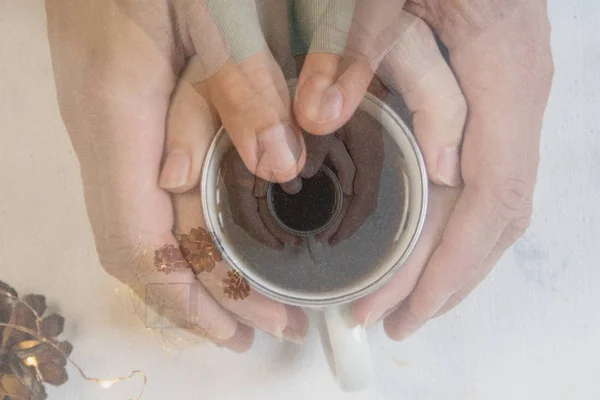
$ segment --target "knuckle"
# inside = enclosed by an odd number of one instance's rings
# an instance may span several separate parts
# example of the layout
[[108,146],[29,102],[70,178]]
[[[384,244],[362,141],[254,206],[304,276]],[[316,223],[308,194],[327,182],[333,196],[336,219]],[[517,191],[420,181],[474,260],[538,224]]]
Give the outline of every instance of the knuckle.
[[507,221],[510,227],[521,234],[528,228],[533,209],[532,202],[533,189],[531,185],[526,181],[520,178],[508,178],[501,181],[501,183],[494,185],[491,194],[492,201],[500,217]]

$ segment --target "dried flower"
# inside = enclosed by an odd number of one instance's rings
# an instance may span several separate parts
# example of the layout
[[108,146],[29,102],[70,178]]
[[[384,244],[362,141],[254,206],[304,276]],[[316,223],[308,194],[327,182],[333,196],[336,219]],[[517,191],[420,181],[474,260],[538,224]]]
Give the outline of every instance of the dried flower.
[[[68,355],[72,352],[72,345],[67,341],[60,342],[55,338],[63,332],[64,318],[55,314],[41,318],[46,310],[46,302],[44,296],[36,295],[28,295],[23,300],[19,300],[16,291],[11,287],[0,281],[0,329],[0,400],[17,399],[40,400],[47,398],[43,382],[58,386],[66,382],[68,378],[65,368],[67,361],[61,351]],[[50,345],[48,341],[57,346],[60,351]],[[31,334],[24,331],[29,331],[36,334]]]
[[222,261],[222,257],[215,245],[210,234],[201,228],[192,228],[189,234],[183,234],[180,236],[179,241],[181,252],[196,274],[203,272],[211,272],[214,268],[216,263]]
[[238,300],[242,300],[248,297],[250,293],[250,286],[247,280],[238,272],[233,270],[229,270],[226,277],[223,279],[224,293],[231,299]]
[[155,250],[154,257],[154,264],[157,270],[166,273],[164,274],[169,274],[177,269],[186,268],[187,264],[179,248],[178,248],[171,244],[167,244],[159,249]]

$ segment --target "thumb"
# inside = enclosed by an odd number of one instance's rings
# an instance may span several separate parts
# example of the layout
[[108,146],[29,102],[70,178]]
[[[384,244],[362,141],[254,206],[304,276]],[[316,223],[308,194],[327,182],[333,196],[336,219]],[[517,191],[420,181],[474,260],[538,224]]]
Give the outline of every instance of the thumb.
[[300,29],[302,39],[311,41],[309,52],[299,78],[294,104],[294,113],[301,127],[314,134],[327,134],[336,130],[349,120],[363,98],[382,59],[399,39],[402,27],[399,23],[400,14],[404,1],[392,0],[355,1],[331,0],[325,4],[316,0],[302,0],[297,7],[297,14],[302,25]]
[[413,116],[413,126],[415,135],[423,152],[430,180],[435,183],[450,186],[457,186],[461,183],[460,149],[467,112],[467,104],[457,80],[442,55],[430,28],[423,20],[408,13],[403,13],[402,20],[403,25],[409,27],[401,39],[385,58],[380,69],[382,77],[390,82],[402,95]]
[[[247,168],[256,175],[268,181],[288,182],[296,178],[303,166],[305,157],[304,144],[300,130],[290,118],[290,101],[285,78],[264,41],[254,1],[208,0],[208,9],[202,0],[179,0],[187,4],[197,4],[199,6],[188,10],[196,16],[188,18],[193,24],[188,25],[194,44],[195,54],[200,61],[192,73],[194,88],[200,91],[205,89],[209,100],[216,110],[233,143]],[[222,61],[222,52],[231,46],[231,56]],[[211,29],[201,27],[203,20]],[[206,18],[207,10],[215,19]],[[209,30],[207,35],[202,34],[205,30]]]
[[224,126],[247,168],[257,176],[267,181],[288,182],[296,178],[303,167],[306,157],[305,146],[300,129],[290,117],[289,94],[286,82],[279,67],[268,50],[264,50],[235,66],[231,60],[205,82],[211,102],[218,112]]
[[205,155],[204,149],[208,148],[211,140],[219,127],[218,117],[215,110],[206,99],[206,94],[204,88],[195,90],[189,81],[189,72],[196,68],[195,63],[199,61],[194,56],[189,63],[173,95],[168,115],[166,143],[166,153],[160,176],[159,185],[164,189],[174,193],[181,193],[186,192],[198,184]]

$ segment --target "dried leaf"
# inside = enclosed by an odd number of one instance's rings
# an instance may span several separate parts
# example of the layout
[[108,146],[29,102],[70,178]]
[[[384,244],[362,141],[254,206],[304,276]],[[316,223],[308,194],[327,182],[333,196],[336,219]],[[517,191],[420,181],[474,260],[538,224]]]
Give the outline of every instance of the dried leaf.
[[44,363],[39,365],[39,369],[44,381],[50,384],[55,386],[59,386],[67,382],[68,376],[65,368],[59,365],[52,363]]
[[36,295],[30,294],[25,297],[24,300],[30,307],[34,309],[38,316],[42,316],[46,310],[46,300],[44,296],[40,295]]
[[[36,318],[32,311],[25,304],[17,303],[8,324],[32,330],[34,333],[37,329],[36,323]],[[3,331],[2,346],[3,348],[7,348],[25,340],[35,340],[33,336],[13,327],[9,326]]]
[[[53,347],[46,344],[42,351],[37,357],[39,364],[51,363],[55,364],[59,366],[65,366],[67,362],[66,357],[59,351]],[[62,352],[68,356],[71,354],[73,348],[70,342],[65,341],[57,344],[57,345]]]
[[[0,323],[7,323],[11,316],[14,306],[14,300],[6,294],[8,294],[16,298],[18,297],[17,292],[11,287],[4,282],[0,281]],[[2,331],[2,327],[0,327],[0,334]]]
[[63,341],[58,343],[58,347],[62,350],[62,352],[68,356],[70,356],[72,352],[73,348],[73,345],[68,341]]
[[1,381],[2,389],[10,396],[19,399],[29,399],[33,400],[33,398],[30,394],[26,387],[22,384],[16,376],[12,375],[4,375]]
[[41,344],[42,343],[38,340],[28,340],[30,341],[26,341],[20,342],[17,346],[17,348],[21,350],[28,350],[37,346]]
[[16,291],[16,290],[6,283],[0,280],[0,291],[2,291],[10,293],[13,297],[18,298],[18,294]]
[[189,234],[182,234],[179,239],[179,241],[181,252],[196,274],[204,272],[212,272],[216,263],[222,261],[221,255],[216,248],[210,234],[201,228],[192,228]]
[[12,348],[12,354],[16,355],[19,360],[23,360],[29,357],[37,357],[42,354],[44,350],[47,345],[39,341],[34,340],[30,340],[21,342]]
[[155,250],[154,257],[154,264],[156,269],[167,274],[179,269],[188,267],[186,261],[179,248],[171,244],[163,246],[159,249]]
[[29,394],[31,399],[45,399],[46,397],[45,389],[41,381],[38,380],[37,374],[34,368],[26,366],[22,361],[15,357],[12,357],[11,362],[13,376],[15,376],[23,387],[25,387]]
[[227,272],[227,276],[223,279],[224,293],[228,298],[236,300],[242,300],[248,297],[250,293],[250,286],[246,279],[237,271],[231,270]]
[[47,317],[42,320],[41,325],[41,330],[42,336],[49,339],[54,338],[60,335],[64,328],[64,323],[65,321],[63,317],[56,314]]

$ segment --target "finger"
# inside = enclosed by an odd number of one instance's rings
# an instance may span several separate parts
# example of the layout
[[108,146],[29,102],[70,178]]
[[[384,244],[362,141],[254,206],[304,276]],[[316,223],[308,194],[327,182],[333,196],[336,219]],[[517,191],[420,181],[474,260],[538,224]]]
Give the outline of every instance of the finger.
[[300,176],[298,176],[289,181],[280,183],[281,188],[287,193],[290,194],[296,194],[300,192],[302,188],[302,181]]
[[460,163],[460,148],[467,111],[466,101],[452,71],[443,58],[430,28],[424,21],[406,12],[402,12],[401,23],[406,28],[399,41],[386,57],[381,65],[380,74],[401,92],[408,107],[413,114],[413,128],[426,162],[428,174],[433,183],[455,186],[461,182]]
[[[183,193],[198,185],[205,154],[202,150],[207,148],[219,126],[218,117],[215,110],[206,100],[207,95],[205,87],[198,86],[196,91],[186,79],[185,72],[173,95],[167,121],[166,155],[159,181],[161,187],[174,193]],[[193,68],[193,63],[187,69]]]
[[[494,195],[488,190],[466,186],[460,197],[439,245],[431,257],[415,289],[396,311],[385,319],[385,328],[389,337],[395,340],[401,340],[417,330],[439,311],[452,295],[459,291],[465,283],[471,281],[480,272],[484,262],[491,254],[512,217],[508,220],[503,204],[499,204]],[[519,217],[514,220],[523,220]]]
[[246,168],[235,148],[231,148],[224,158],[222,171],[223,175],[223,179],[227,191],[232,217],[235,223],[242,228],[252,237],[259,242],[275,249],[283,249],[283,243],[272,234],[264,224],[259,214],[258,201],[254,194],[254,190],[261,190],[260,187],[265,187],[265,197],[266,195],[266,188],[265,183],[258,183],[259,188],[255,189],[257,180],[253,174]]
[[[189,72],[194,78],[193,83],[205,80],[211,76],[223,66],[229,58],[230,54],[229,42],[216,24],[211,11],[204,0],[177,0],[172,2],[171,7],[166,13],[172,19],[170,27],[176,26],[178,35],[176,41],[181,43],[185,53],[185,57],[193,60],[193,67]],[[143,15],[148,15],[147,7],[141,6],[139,12]],[[157,29],[152,25],[148,31],[152,32]],[[173,57],[172,53],[167,56]]]
[[333,136],[329,135],[319,136],[304,132],[304,139],[307,151],[307,156],[305,165],[301,172],[301,178],[311,178],[319,171],[328,153]]
[[[181,255],[175,239],[169,232],[163,236],[153,235],[144,235],[139,244],[138,255],[119,266],[119,270],[108,267],[108,273],[114,273],[138,295],[148,309],[137,309],[144,318],[148,328],[162,329],[165,334],[170,334],[173,328],[183,329],[200,337],[206,337],[216,342],[226,342],[235,337],[238,330],[238,322],[213,299],[203,287],[198,284],[190,268]],[[151,308],[155,314],[148,312]],[[165,318],[169,323],[165,324]]]
[[349,195],[353,195],[353,190],[354,180],[356,172],[356,168],[353,161],[344,144],[340,139],[334,137],[331,141],[330,148],[328,155],[328,159],[335,171],[342,187],[344,194]]
[[287,321],[287,325],[283,333],[283,337],[287,340],[295,343],[299,343],[303,342],[308,333],[309,325],[309,319],[307,315],[301,308],[293,306],[289,306],[285,306],[288,318]]
[[260,25],[255,0],[206,0],[207,5],[210,10],[214,21],[228,42],[231,56],[233,61],[238,64],[244,61],[264,49],[266,45]]
[[299,237],[287,231],[280,226],[274,219],[270,211],[268,206],[267,199],[263,197],[258,200],[259,214],[263,222],[269,231],[277,238],[284,243],[289,245],[298,246],[302,244],[302,239]]
[[515,242],[515,232],[509,227],[507,227],[500,239],[490,254],[485,261],[481,269],[475,273],[470,281],[466,282],[464,286],[457,292],[452,295],[440,309],[436,314],[435,317],[442,315],[451,310],[455,307],[467,297],[489,274],[510,245]]
[[221,341],[215,340],[218,345],[226,347],[234,351],[239,353],[243,353],[249,350],[254,342],[255,330],[252,328],[241,323],[238,323],[236,332],[234,336],[229,339],[225,341]]
[[349,122],[338,133],[347,147],[356,169],[353,190],[354,194],[347,213],[338,230],[329,241],[330,245],[334,246],[354,234],[377,208],[381,176],[383,165],[383,138],[380,125],[375,119],[365,112],[359,110]]
[[[274,179],[278,182],[288,182],[298,175],[304,164],[306,156],[301,132],[289,115],[289,95],[285,86],[285,80],[277,64],[272,58],[271,54],[265,50],[249,58],[238,66],[229,61],[206,82],[211,101],[217,110],[224,126],[247,168],[256,175],[266,180]],[[286,94],[281,93],[283,86]]]
[[[289,194],[297,194],[301,190],[302,186],[302,181],[300,175],[288,182],[279,183],[284,191]],[[255,197],[259,198],[267,196],[268,188],[270,183],[261,178],[256,177],[255,184],[253,192]],[[271,182],[275,183],[274,178]]]
[[[202,263],[196,269],[196,277],[219,304],[236,315],[245,324],[261,329],[279,338],[285,338],[284,333],[287,327],[294,326],[294,340],[298,339],[298,331],[304,329],[301,321],[293,321],[289,318],[285,306],[266,297],[251,289],[247,282],[240,275],[236,275],[218,255],[209,260],[208,264]],[[177,227],[179,231],[190,236],[199,233],[191,230],[205,227],[205,222],[203,216],[199,193],[194,191],[174,196],[174,206],[177,211]],[[190,265],[195,266],[192,260]],[[203,237],[208,238],[207,233]]]
[[404,2],[395,0],[356,1],[353,8],[351,2],[331,0],[324,9],[314,6],[311,0],[306,0],[307,18],[318,21],[312,32],[304,34],[311,40],[311,46],[299,78],[294,104],[294,113],[300,125],[306,130],[315,134],[325,134],[335,131],[350,119],[364,95],[383,57],[393,46],[398,39],[401,29],[398,19]]
[[422,271],[434,250],[438,245],[443,231],[447,224],[460,192],[458,188],[449,188],[430,184],[430,194],[427,209],[427,217],[418,242],[411,254],[399,271],[387,284],[380,289],[354,303],[352,309],[355,319],[364,326],[368,326],[376,322],[392,310],[405,299],[406,299],[414,288]]

